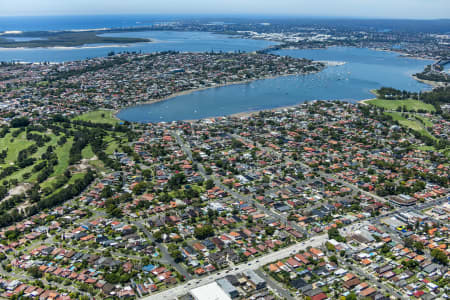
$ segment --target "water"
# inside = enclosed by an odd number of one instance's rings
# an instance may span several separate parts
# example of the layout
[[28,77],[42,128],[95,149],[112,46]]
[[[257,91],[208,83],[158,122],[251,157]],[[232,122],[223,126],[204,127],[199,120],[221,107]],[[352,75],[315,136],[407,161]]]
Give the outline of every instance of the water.
[[[332,47],[328,49],[314,50],[281,50],[275,54],[329,61],[344,61],[345,65],[330,67],[320,73],[301,76],[293,76],[256,81],[248,84],[236,85],[205,90],[173,98],[169,100],[149,105],[142,105],[121,110],[118,116],[126,121],[152,122],[195,119],[292,105],[315,99],[355,101],[373,97],[369,90],[385,86],[414,91],[430,89],[427,85],[414,80],[411,75],[422,70],[431,61],[402,58],[396,54],[365,49]],[[131,51],[154,52],[172,50],[184,52],[222,51],[226,52],[241,51],[247,52],[262,49],[274,44],[268,41],[239,39],[224,35],[200,32],[146,31],[144,32],[125,32],[105,35],[114,36],[150,38],[156,42],[125,45],[89,45],[82,47],[62,48],[0,49],[0,61],[57,62],[80,60],[92,57],[104,56],[111,52]],[[177,17],[134,16],[87,16],[41,17],[0,17],[0,31],[70,30],[143,26],[154,24],[160,21],[176,21]]]
[[345,65],[330,67],[319,73],[299,76],[291,76],[255,81],[247,84],[233,85],[199,91],[169,99],[158,103],[141,105],[124,109],[117,116],[124,120],[142,122],[154,122],[197,119],[216,116],[230,115],[236,113],[260,110],[293,105],[312,100],[342,100],[352,102],[374,97],[370,90],[385,86],[412,91],[426,90],[430,87],[413,79],[411,74],[421,71],[430,61],[398,57],[398,54],[367,49],[333,47],[328,49],[314,50],[281,50],[276,54],[330,61],[344,61]]
[[113,28],[140,26],[148,26],[157,22],[162,18],[166,19],[170,18],[166,16],[134,15],[100,15],[76,16],[20,16],[8,17],[2,16],[0,19],[0,32],[5,31],[26,31],[77,30],[87,29],[108,28]]
[[11,40],[18,42],[24,42],[40,40],[45,40],[44,38],[34,37],[9,37],[6,39]]
[[139,37],[148,38],[156,42],[115,45],[113,44],[92,44],[80,47],[31,48],[14,48],[10,49],[4,48],[0,48],[0,61],[48,62],[59,62],[81,60],[88,58],[106,56],[110,51],[121,52],[125,51],[146,52],[158,52],[171,50],[183,52],[200,52],[219,51],[230,52],[239,51],[250,52],[265,48],[276,43],[266,41],[235,38],[225,35],[221,35],[204,32],[185,32],[163,31],[146,31],[142,32],[131,32],[104,34],[105,36],[124,37]]

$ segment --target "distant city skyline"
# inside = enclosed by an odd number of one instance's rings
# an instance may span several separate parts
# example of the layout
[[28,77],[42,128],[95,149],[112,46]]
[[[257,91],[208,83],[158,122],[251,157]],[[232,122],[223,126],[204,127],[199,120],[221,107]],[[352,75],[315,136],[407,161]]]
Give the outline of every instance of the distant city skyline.
[[0,10],[0,16],[34,16],[57,15],[129,14],[235,14],[303,16],[359,18],[387,18],[410,19],[429,19],[450,18],[450,0],[320,0],[316,1],[304,0],[229,0],[225,1],[205,0],[170,0],[162,1],[134,0],[94,0],[19,0],[11,1],[1,0]]

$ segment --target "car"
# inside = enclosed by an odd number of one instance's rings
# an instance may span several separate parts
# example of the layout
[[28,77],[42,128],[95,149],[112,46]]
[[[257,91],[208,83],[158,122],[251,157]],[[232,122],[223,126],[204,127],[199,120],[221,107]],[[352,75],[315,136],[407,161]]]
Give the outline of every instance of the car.
[[250,264],[252,263],[248,263],[248,266],[252,265]]

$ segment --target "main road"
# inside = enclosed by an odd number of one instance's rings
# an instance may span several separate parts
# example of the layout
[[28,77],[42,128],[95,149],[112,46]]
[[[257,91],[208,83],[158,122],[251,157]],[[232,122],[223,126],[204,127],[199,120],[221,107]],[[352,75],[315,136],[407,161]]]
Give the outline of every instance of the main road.
[[267,254],[249,262],[237,265],[233,269],[223,270],[224,271],[214,273],[206,277],[197,279],[193,279],[175,287],[140,299],[151,300],[167,300],[176,299],[181,296],[187,294],[191,289],[208,284],[227,275],[236,275],[248,270],[256,270],[272,262],[291,256],[301,250],[304,250],[308,247],[320,247],[329,237],[325,234],[318,235],[308,240],[282,249],[278,251]]

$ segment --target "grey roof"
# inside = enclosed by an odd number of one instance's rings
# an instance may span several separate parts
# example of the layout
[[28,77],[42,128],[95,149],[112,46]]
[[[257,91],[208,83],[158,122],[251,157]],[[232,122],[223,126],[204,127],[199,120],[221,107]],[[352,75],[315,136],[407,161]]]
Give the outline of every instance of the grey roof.
[[222,278],[216,281],[217,283],[227,294],[232,295],[238,293],[237,289],[225,278]]
[[264,284],[265,282],[266,281],[259,276],[252,270],[248,270],[244,272],[244,275],[252,281],[255,285]]

